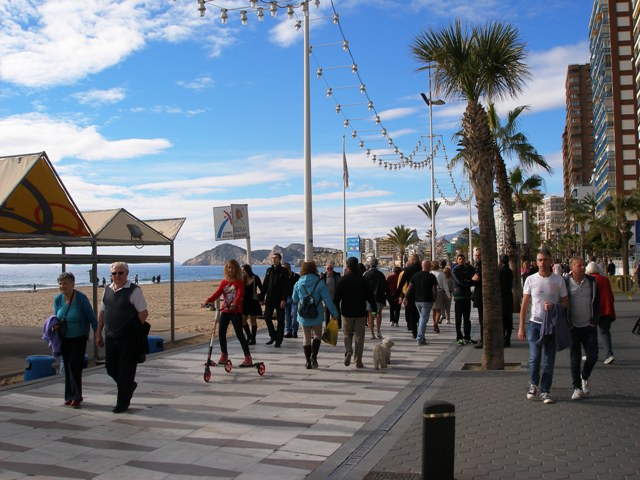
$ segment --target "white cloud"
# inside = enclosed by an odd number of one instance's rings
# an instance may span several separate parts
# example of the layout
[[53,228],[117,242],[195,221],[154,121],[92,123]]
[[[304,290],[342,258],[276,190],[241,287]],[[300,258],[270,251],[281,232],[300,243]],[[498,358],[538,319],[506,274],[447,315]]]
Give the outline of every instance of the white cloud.
[[115,103],[122,101],[125,97],[127,91],[123,88],[113,88],[106,90],[98,90],[96,89],[77,93],[72,95],[80,104],[87,105],[96,106]]
[[213,78],[207,75],[203,75],[196,78],[190,81],[180,81],[176,83],[184,88],[196,90],[201,90],[214,87],[214,82]]
[[140,139],[108,140],[99,133],[96,126],[81,126],[66,119],[57,119],[38,113],[11,116],[0,119],[0,136],[3,140],[0,150],[1,155],[13,155],[17,153],[35,152],[46,150],[52,161],[67,157],[73,157],[85,160],[99,160],[132,158],[145,155],[157,154],[170,147],[171,143],[165,139]]

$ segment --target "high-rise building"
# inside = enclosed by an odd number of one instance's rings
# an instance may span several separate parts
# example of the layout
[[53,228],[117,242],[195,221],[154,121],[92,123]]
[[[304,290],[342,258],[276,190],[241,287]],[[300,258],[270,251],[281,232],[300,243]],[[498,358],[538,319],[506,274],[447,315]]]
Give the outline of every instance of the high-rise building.
[[[562,137],[564,198],[565,210],[569,207],[572,200],[582,198],[584,189],[591,189],[590,185],[594,167],[594,141],[592,121],[593,117],[593,105],[590,70],[590,64],[574,64],[568,66],[565,88],[566,92],[566,126]],[[572,230],[571,215],[566,215],[565,231]]]
[[613,194],[619,195],[633,191],[636,187],[638,179],[638,122],[636,114],[636,80],[633,56],[633,30],[631,0],[595,0],[589,24],[591,77],[593,97],[594,168],[593,183],[598,204],[598,212],[602,212],[605,204]]

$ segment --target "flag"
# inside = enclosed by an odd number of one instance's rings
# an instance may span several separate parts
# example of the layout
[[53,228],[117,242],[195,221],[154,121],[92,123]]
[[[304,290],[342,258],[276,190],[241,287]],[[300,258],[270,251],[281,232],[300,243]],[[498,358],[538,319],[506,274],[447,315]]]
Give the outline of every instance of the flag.
[[347,163],[345,148],[345,138],[343,134],[343,185],[345,189],[349,187],[349,177]]

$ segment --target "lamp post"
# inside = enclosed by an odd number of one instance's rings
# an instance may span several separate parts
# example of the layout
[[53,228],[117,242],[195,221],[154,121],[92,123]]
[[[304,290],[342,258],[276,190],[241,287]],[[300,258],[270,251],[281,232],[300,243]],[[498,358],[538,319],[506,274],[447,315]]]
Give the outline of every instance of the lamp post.
[[[298,4],[289,2],[281,4],[274,0],[268,2],[270,15],[275,17],[279,9],[287,9],[287,16],[291,19],[294,15],[294,8],[301,8],[303,17],[303,42],[304,54],[303,67],[304,71],[303,78],[303,124],[304,174],[304,215],[305,237],[304,241],[305,251],[305,261],[313,261],[313,236],[312,203],[311,156],[311,130],[310,99],[310,63],[309,58],[311,50],[309,36],[309,4],[313,1],[314,6],[319,7],[320,0],[301,0]],[[235,8],[222,8],[215,5],[212,0],[197,0],[199,14],[202,18],[207,10],[206,3],[220,10],[220,20],[224,25],[228,22],[230,10],[239,10],[241,23],[246,26],[248,20],[247,11],[255,11],[259,22],[263,21],[264,15],[264,7],[260,6],[258,0],[248,0],[250,6]],[[296,28],[300,29],[300,22],[296,22]]]
[[431,199],[430,203],[431,215],[431,259],[432,261],[436,259],[436,230],[435,219],[436,215],[435,208],[435,180],[434,167],[435,161],[433,141],[432,107],[435,105],[444,105],[445,101],[438,99],[434,100],[431,96],[431,88],[430,90],[428,98],[425,93],[421,93],[422,98],[429,108],[429,128],[430,148],[431,166],[430,170],[431,174]]

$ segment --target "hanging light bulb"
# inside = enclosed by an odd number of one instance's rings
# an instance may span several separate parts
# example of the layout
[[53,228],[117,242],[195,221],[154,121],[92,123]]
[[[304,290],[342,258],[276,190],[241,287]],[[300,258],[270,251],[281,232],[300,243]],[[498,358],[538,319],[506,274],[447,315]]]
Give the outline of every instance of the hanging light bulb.
[[317,78],[321,78],[323,74],[323,70],[320,66],[320,68],[318,68],[316,74]]
[[343,123],[345,128],[347,128],[349,125],[349,119],[345,119]]
[[301,20],[297,20],[295,24],[295,28],[297,32],[298,31],[302,28],[302,24]]
[[339,104],[337,104],[335,108],[336,112],[336,114],[339,114],[341,110],[341,105]]
[[258,14],[257,12],[258,21],[261,22],[263,21],[264,17],[263,7],[258,7],[257,10]]
[[361,93],[365,93],[366,89],[364,84],[361,84],[360,87],[360,91]]
[[363,149],[364,145],[364,141],[362,140],[360,140],[359,144],[359,148],[362,149]]
[[320,4],[320,0],[314,0],[314,4],[316,8],[319,8]]
[[375,116],[375,121],[376,125],[378,125],[379,127],[380,123],[380,116],[378,115]]
[[358,69],[357,65],[355,64],[353,64],[351,69],[353,74],[357,73]]
[[366,156],[369,156],[371,152],[370,148],[367,148],[366,151]]
[[206,9],[205,2],[204,0],[198,0],[198,4],[199,4],[198,10],[201,18],[202,17],[203,17],[205,13]]
[[390,148],[393,144],[393,140],[390,136],[388,139],[388,144]]
[[386,137],[387,133],[387,132],[386,128],[382,128],[381,134]]
[[270,10],[269,8],[272,17],[274,17],[276,16],[278,7],[277,6],[277,2],[275,1],[271,1],[270,4]]
[[326,91],[326,95],[327,97],[331,97],[332,95],[332,89],[330,86]]
[[373,108],[373,103],[374,102],[370,101],[368,103],[368,110],[372,110]]
[[293,18],[294,14],[294,9],[292,5],[290,3],[287,8],[287,14],[289,19]]
[[255,9],[257,5],[257,0],[250,0],[250,7],[253,9]]
[[353,130],[351,136],[353,137],[351,138],[356,138],[357,136],[357,131],[355,130]]
[[346,39],[345,41],[344,39],[342,47],[344,51],[347,51],[349,48],[349,43]]
[[394,149],[394,153],[397,154],[398,154],[399,150],[400,149],[396,146]]
[[336,12],[333,16],[333,22],[334,24],[338,24],[339,22],[339,16]]
[[246,10],[242,10],[240,13],[240,18],[242,25],[247,25],[247,12]]
[[223,8],[221,10],[221,15],[220,17],[222,24],[226,24],[228,19],[228,13],[227,9]]

